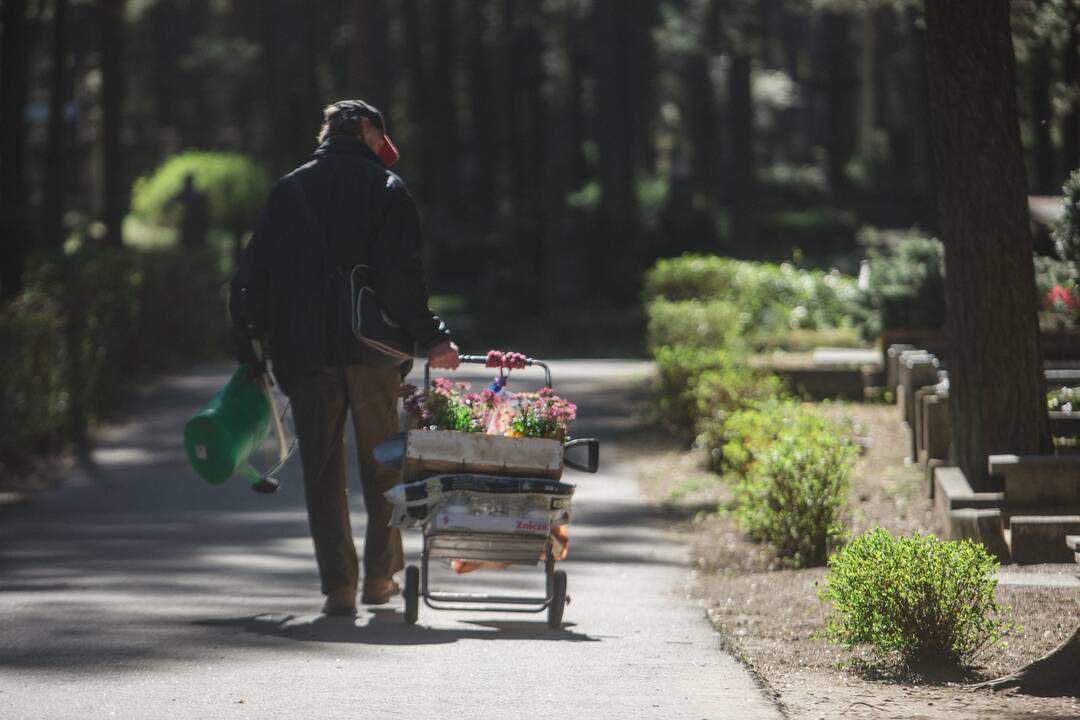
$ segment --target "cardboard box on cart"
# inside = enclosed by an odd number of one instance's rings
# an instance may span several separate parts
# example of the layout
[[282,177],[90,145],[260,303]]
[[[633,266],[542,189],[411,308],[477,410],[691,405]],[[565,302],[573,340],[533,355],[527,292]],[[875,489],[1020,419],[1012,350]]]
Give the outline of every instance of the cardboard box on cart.
[[435,475],[456,472],[558,480],[562,476],[564,447],[562,441],[550,439],[515,437],[436,430],[410,430],[407,435],[403,463],[403,478],[405,482],[411,482]]

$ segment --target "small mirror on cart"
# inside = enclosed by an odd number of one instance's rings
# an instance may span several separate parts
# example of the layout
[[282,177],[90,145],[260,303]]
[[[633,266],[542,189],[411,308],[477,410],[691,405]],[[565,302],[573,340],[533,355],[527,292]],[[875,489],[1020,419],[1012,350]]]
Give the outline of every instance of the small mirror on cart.
[[590,473],[597,473],[599,465],[599,441],[592,438],[573,439],[565,444],[563,461],[564,465],[578,471]]

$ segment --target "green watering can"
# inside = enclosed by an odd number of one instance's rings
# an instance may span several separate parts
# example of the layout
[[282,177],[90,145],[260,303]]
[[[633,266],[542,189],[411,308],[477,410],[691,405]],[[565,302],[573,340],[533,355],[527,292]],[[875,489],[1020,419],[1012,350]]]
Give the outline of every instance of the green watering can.
[[[221,484],[234,475],[238,475],[248,480],[256,492],[275,493],[280,483],[272,475],[285,464],[295,449],[297,442],[287,440],[282,418],[268,384],[261,385],[251,378],[251,370],[242,365],[232,376],[227,384],[211,399],[210,403],[189,420],[184,431],[184,443],[188,459],[196,473],[210,484]],[[273,432],[276,436],[277,462],[268,470],[258,471],[248,460],[267,440]]]

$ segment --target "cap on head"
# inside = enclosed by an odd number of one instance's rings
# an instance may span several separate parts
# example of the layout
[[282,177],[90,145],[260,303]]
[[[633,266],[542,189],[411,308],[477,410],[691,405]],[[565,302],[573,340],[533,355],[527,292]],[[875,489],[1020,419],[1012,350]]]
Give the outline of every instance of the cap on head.
[[383,115],[377,108],[361,100],[343,100],[334,103],[328,108],[327,119],[330,119],[330,115],[339,116],[344,120],[351,119],[368,118],[375,127],[384,132],[386,131]]
[[382,113],[375,107],[361,100],[342,100],[327,106],[324,110],[324,122],[318,137],[320,143],[333,136],[338,135],[360,136],[362,127],[361,118],[367,118],[373,126],[385,133],[385,123]]

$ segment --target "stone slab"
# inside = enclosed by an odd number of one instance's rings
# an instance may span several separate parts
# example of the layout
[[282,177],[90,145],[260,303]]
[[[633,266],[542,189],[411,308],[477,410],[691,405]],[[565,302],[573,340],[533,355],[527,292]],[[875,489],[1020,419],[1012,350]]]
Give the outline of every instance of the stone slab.
[[935,498],[935,472],[939,467],[943,467],[947,465],[947,461],[933,458],[927,458],[924,463],[926,477],[927,491],[927,497],[931,499]]
[[812,358],[814,365],[828,367],[836,366],[845,367],[856,367],[871,366],[875,368],[880,368],[882,364],[881,354],[877,350],[871,349],[822,347],[813,349]]
[[990,476],[1003,478],[1006,501],[1009,507],[1018,508],[1041,505],[1070,504],[1080,504],[1080,455],[1068,456],[1042,456],[992,455],[989,459]]
[[995,556],[999,562],[1006,563],[1011,559],[1010,550],[1005,538],[1003,518],[1000,509],[990,509],[962,508],[949,512],[946,538],[953,540],[969,540],[983,544],[989,553]]
[[1080,577],[1074,574],[1054,574],[1039,572],[1026,572],[1001,569],[997,573],[998,584],[1002,586],[1025,587],[1053,587],[1080,588]]
[[885,386],[889,391],[896,392],[899,381],[899,359],[901,354],[907,351],[916,349],[913,345],[905,344],[894,344],[889,346],[884,354],[885,370]]
[[1011,551],[1013,561],[1017,563],[1065,563],[1074,562],[1074,550],[1066,546],[1065,541],[1066,536],[1080,534],[1080,514],[1069,516],[1013,516],[1010,521]]
[[924,396],[922,412],[922,420],[924,439],[924,447],[930,459],[946,459],[950,456],[951,444],[951,425],[948,396],[935,393]]
[[[1000,493],[983,493],[973,491],[960,467],[940,466],[934,469],[934,481],[935,485],[933,510],[935,523],[944,529],[944,534],[951,539],[969,538],[983,542],[989,546],[994,543],[997,553],[1004,547],[1003,520],[1000,509],[1004,496]],[[985,522],[1002,526],[997,530],[993,530],[988,526],[984,527]],[[996,538],[1001,534],[1000,547]],[[988,515],[980,515],[984,510]]]
[[916,392],[925,387],[935,385],[939,382],[938,373],[938,363],[934,355],[921,351],[907,351],[900,356],[899,377],[897,396],[901,403],[902,416],[912,434],[910,456],[913,460],[917,459],[918,449],[915,445],[916,416],[915,411]]

